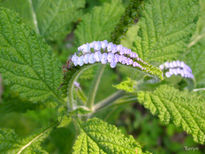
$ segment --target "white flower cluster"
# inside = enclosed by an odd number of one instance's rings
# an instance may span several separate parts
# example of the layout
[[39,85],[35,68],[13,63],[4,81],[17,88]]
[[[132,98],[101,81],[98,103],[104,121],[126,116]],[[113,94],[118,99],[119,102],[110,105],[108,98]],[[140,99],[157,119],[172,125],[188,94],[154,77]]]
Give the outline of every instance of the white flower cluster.
[[116,67],[117,63],[119,63],[129,65],[135,67],[137,67],[143,70],[144,68],[136,61],[139,61],[143,63],[146,63],[140,59],[136,53],[127,48],[122,46],[123,45],[119,45],[113,44],[111,41],[110,43],[106,40],[103,41],[96,41],[89,43],[84,44],[79,47],[78,48],[78,52],[76,53],[72,56],[71,60],[75,66],[82,66],[85,64],[93,64],[97,62],[104,64],[105,64],[109,63],[111,68],[112,68]]
[[190,67],[183,62],[181,61],[175,61],[171,62],[166,62],[158,67],[162,70],[165,70],[166,71],[165,76],[168,78],[172,76],[173,75],[179,75],[185,78],[189,78],[193,79],[194,77],[192,73],[192,71]]

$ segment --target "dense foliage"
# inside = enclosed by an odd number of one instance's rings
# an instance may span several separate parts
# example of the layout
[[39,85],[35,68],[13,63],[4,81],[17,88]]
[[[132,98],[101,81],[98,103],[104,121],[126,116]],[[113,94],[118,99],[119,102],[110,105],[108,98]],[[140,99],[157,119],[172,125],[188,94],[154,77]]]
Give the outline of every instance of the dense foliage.
[[[0,0],[0,7],[0,148],[0,153],[86,153],[138,153],[185,153],[189,152],[204,153],[205,135],[205,35],[205,2],[201,0],[107,0],[15,0]],[[126,50],[126,54],[120,52],[113,57],[123,55],[114,65],[108,65],[101,61],[102,57],[96,61],[102,63],[95,63],[96,59],[87,62],[83,58],[87,53],[87,49],[81,53],[78,47],[85,43],[84,47],[89,47],[94,44],[93,51],[86,55],[92,57],[103,40],[107,40],[114,48],[109,50],[107,46],[99,49],[98,53],[110,56],[109,52],[117,52],[118,48]],[[183,73],[183,67],[190,76]],[[120,43],[124,46],[116,46]]]

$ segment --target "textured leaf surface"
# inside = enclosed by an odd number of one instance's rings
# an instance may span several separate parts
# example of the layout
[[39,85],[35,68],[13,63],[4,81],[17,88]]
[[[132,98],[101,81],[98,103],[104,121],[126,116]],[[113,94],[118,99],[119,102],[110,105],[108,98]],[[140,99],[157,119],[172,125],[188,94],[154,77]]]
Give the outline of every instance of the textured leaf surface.
[[[161,62],[163,61],[177,58],[178,55],[185,50],[189,41],[191,36],[195,29],[199,6],[198,5],[198,0],[147,0],[141,7],[141,16],[138,25],[139,25],[138,36],[135,40],[135,44],[134,48],[143,60],[148,61],[157,61]],[[138,28],[136,27],[136,33]]]
[[90,153],[94,153],[96,154],[101,153],[105,153],[109,154],[114,153],[138,153],[138,154],[142,153],[142,151],[140,147],[132,137],[127,137],[120,132],[115,126],[108,124],[96,118],[89,120],[88,121],[81,124],[80,134],[77,139],[74,145],[74,152],[75,154],[82,153],[86,154]]
[[60,93],[58,89],[56,89],[60,86],[62,76],[60,62],[51,54],[51,50],[47,44],[31,30],[21,22],[21,19],[14,13],[6,9],[1,8],[0,11],[0,71],[6,84],[10,85],[12,90],[17,91],[23,97],[28,99],[32,101],[42,101],[49,98],[60,100]]
[[110,40],[111,35],[111,31],[112,32],[119,21],[121,16],[124,11],[124,9],[122,5],[120,0],[112,0],[112,2],[110,3],[105,3],[103,6],[99,7],[95,7],[90,14],[85,15],[82,20],[82,21],[75,32],[75,34],[79,40],[79,43],[82,44],[87,42],[91,42],[95,40],[103,40],[105,39]]
[[197,25],[197,30],[193,38],[192,37],[192,41],[189,43],[189,47],[190,47],[194,45],[202,39],[205,38],[205,2],[204,0],[200,0],[200,12],[199,19]]
[[194,140],[194,141],[198,142],[202,144],[205,142],[205,112],[204,114],[205,108],[205,98],[194,94],[189,92],[182,92],[172,87],[165,85],[158,87],[154,92],[142,92],[138,93],[138,98],[139,102],[145,106],[145,108],[149,109],[153,115],[157,114],[160,120],[166,124],[167,124],[171,121],[177,126],[183,128],[187,133],[192,135]]
[[48,39],[53,39],[64,38],[67,33],[72,29],[71,24],[74,20],[75,22],[81,13],[79,9],[83,7],[84,7],[85,1],[86,0],[8,0],[4,2],[1,5],[8,7],[15,10],[16,11],[30,23],[40,34]]
[[32,136],[25,138],[21,138],[11,129],[0,129],[0,153],[18,154],[23,153],[43,153],[47,153],[46,151],[42,149],[40,145],[44,138],[45,139],[47,137],[50,131],[50,129],[46,129],[46,130],[38,134],[36,134]]
[[199,87],[205,87],[205,43],[204,45],[205,41],[201,41],[196,44],[189,49],[188,54],[184,57],[183,57],[186,62],[191,68],[195,77],[196,81],[196,86]]

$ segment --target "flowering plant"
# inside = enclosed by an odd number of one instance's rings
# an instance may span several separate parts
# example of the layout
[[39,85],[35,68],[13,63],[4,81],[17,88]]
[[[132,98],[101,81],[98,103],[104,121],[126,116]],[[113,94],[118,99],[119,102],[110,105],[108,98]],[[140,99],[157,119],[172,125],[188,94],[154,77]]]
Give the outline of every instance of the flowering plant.
[[[177,132],[176,127],[187,133],[182,139],[192,137],[191,141],[192,145],[203,146],[205,142],[205,96],[204,89],[205,85],[204,18],[204,2],[199,0],[130,0],[126,2],[119,0],[102,1],[97,2],[93,0],[69,0],[65,1],[33,0],[23,1],[8,0],[0,2],[0,68],[1,78],[0,92],[1,96],[0,109],[0,153],[95,153],[106,153],[110,154],[121,153],[157,153],[156,146],[164,148],[166,153],[176,153],[165,146],[166,141],[159,142],[157,138],[147,134],[152,133],[161,138],[164,134],[158,135],[161,130],[172,128],[166,132],[170,142],[172,132]],[[145,118],[153,116],[160,120],[156,126],[149,126],[150,121]],[[147,139],[153,142],[155,149],[149,148]],[[143,135],[148,127],[151,131]],[[203,153],[200,148],[191,148],[198,150]],[[162,124],[168,127],[160,128]],[[130,124],[126,125],[127,120]]]

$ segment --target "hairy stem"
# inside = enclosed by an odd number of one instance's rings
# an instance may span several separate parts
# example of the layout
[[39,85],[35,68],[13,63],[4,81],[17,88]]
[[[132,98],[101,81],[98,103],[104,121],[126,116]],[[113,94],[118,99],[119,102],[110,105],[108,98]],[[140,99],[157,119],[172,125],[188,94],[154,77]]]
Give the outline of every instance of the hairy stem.
[[201,91],[205,91],[205,88],[200,88],[196,89],[193,89],[194,92]]
[[96,104],[93,109],[94,109],[94,111],[98,110],[102,108],[103,108],[108,105],[112,102],[113,102],[119,98],[123,96],[124,92],[125,91],[118,91],[116,92],[110,96]]
[[74,108],[74,97],[73,99],[74,93],[74,86],[75,88],[74,82],[76,82],[79,77],[83,72],[92,67],[97,65],[99,64],[93,64],[95,65],[91,65],[84,67],[82,67],[79,71],[75,72],[75,74],[71,77],[73,78],[69,81],[68,88],[68,92],[67,90],[68,96],[68,101],[67,106],[68,104],[68,110],[73,110]]
[[87,107],[91,109],[94,103],[97,92],[101,79],[102,76],[104,72],[106,65],[100,65],[95,77],[91,86],[91,87],[88,98]]

